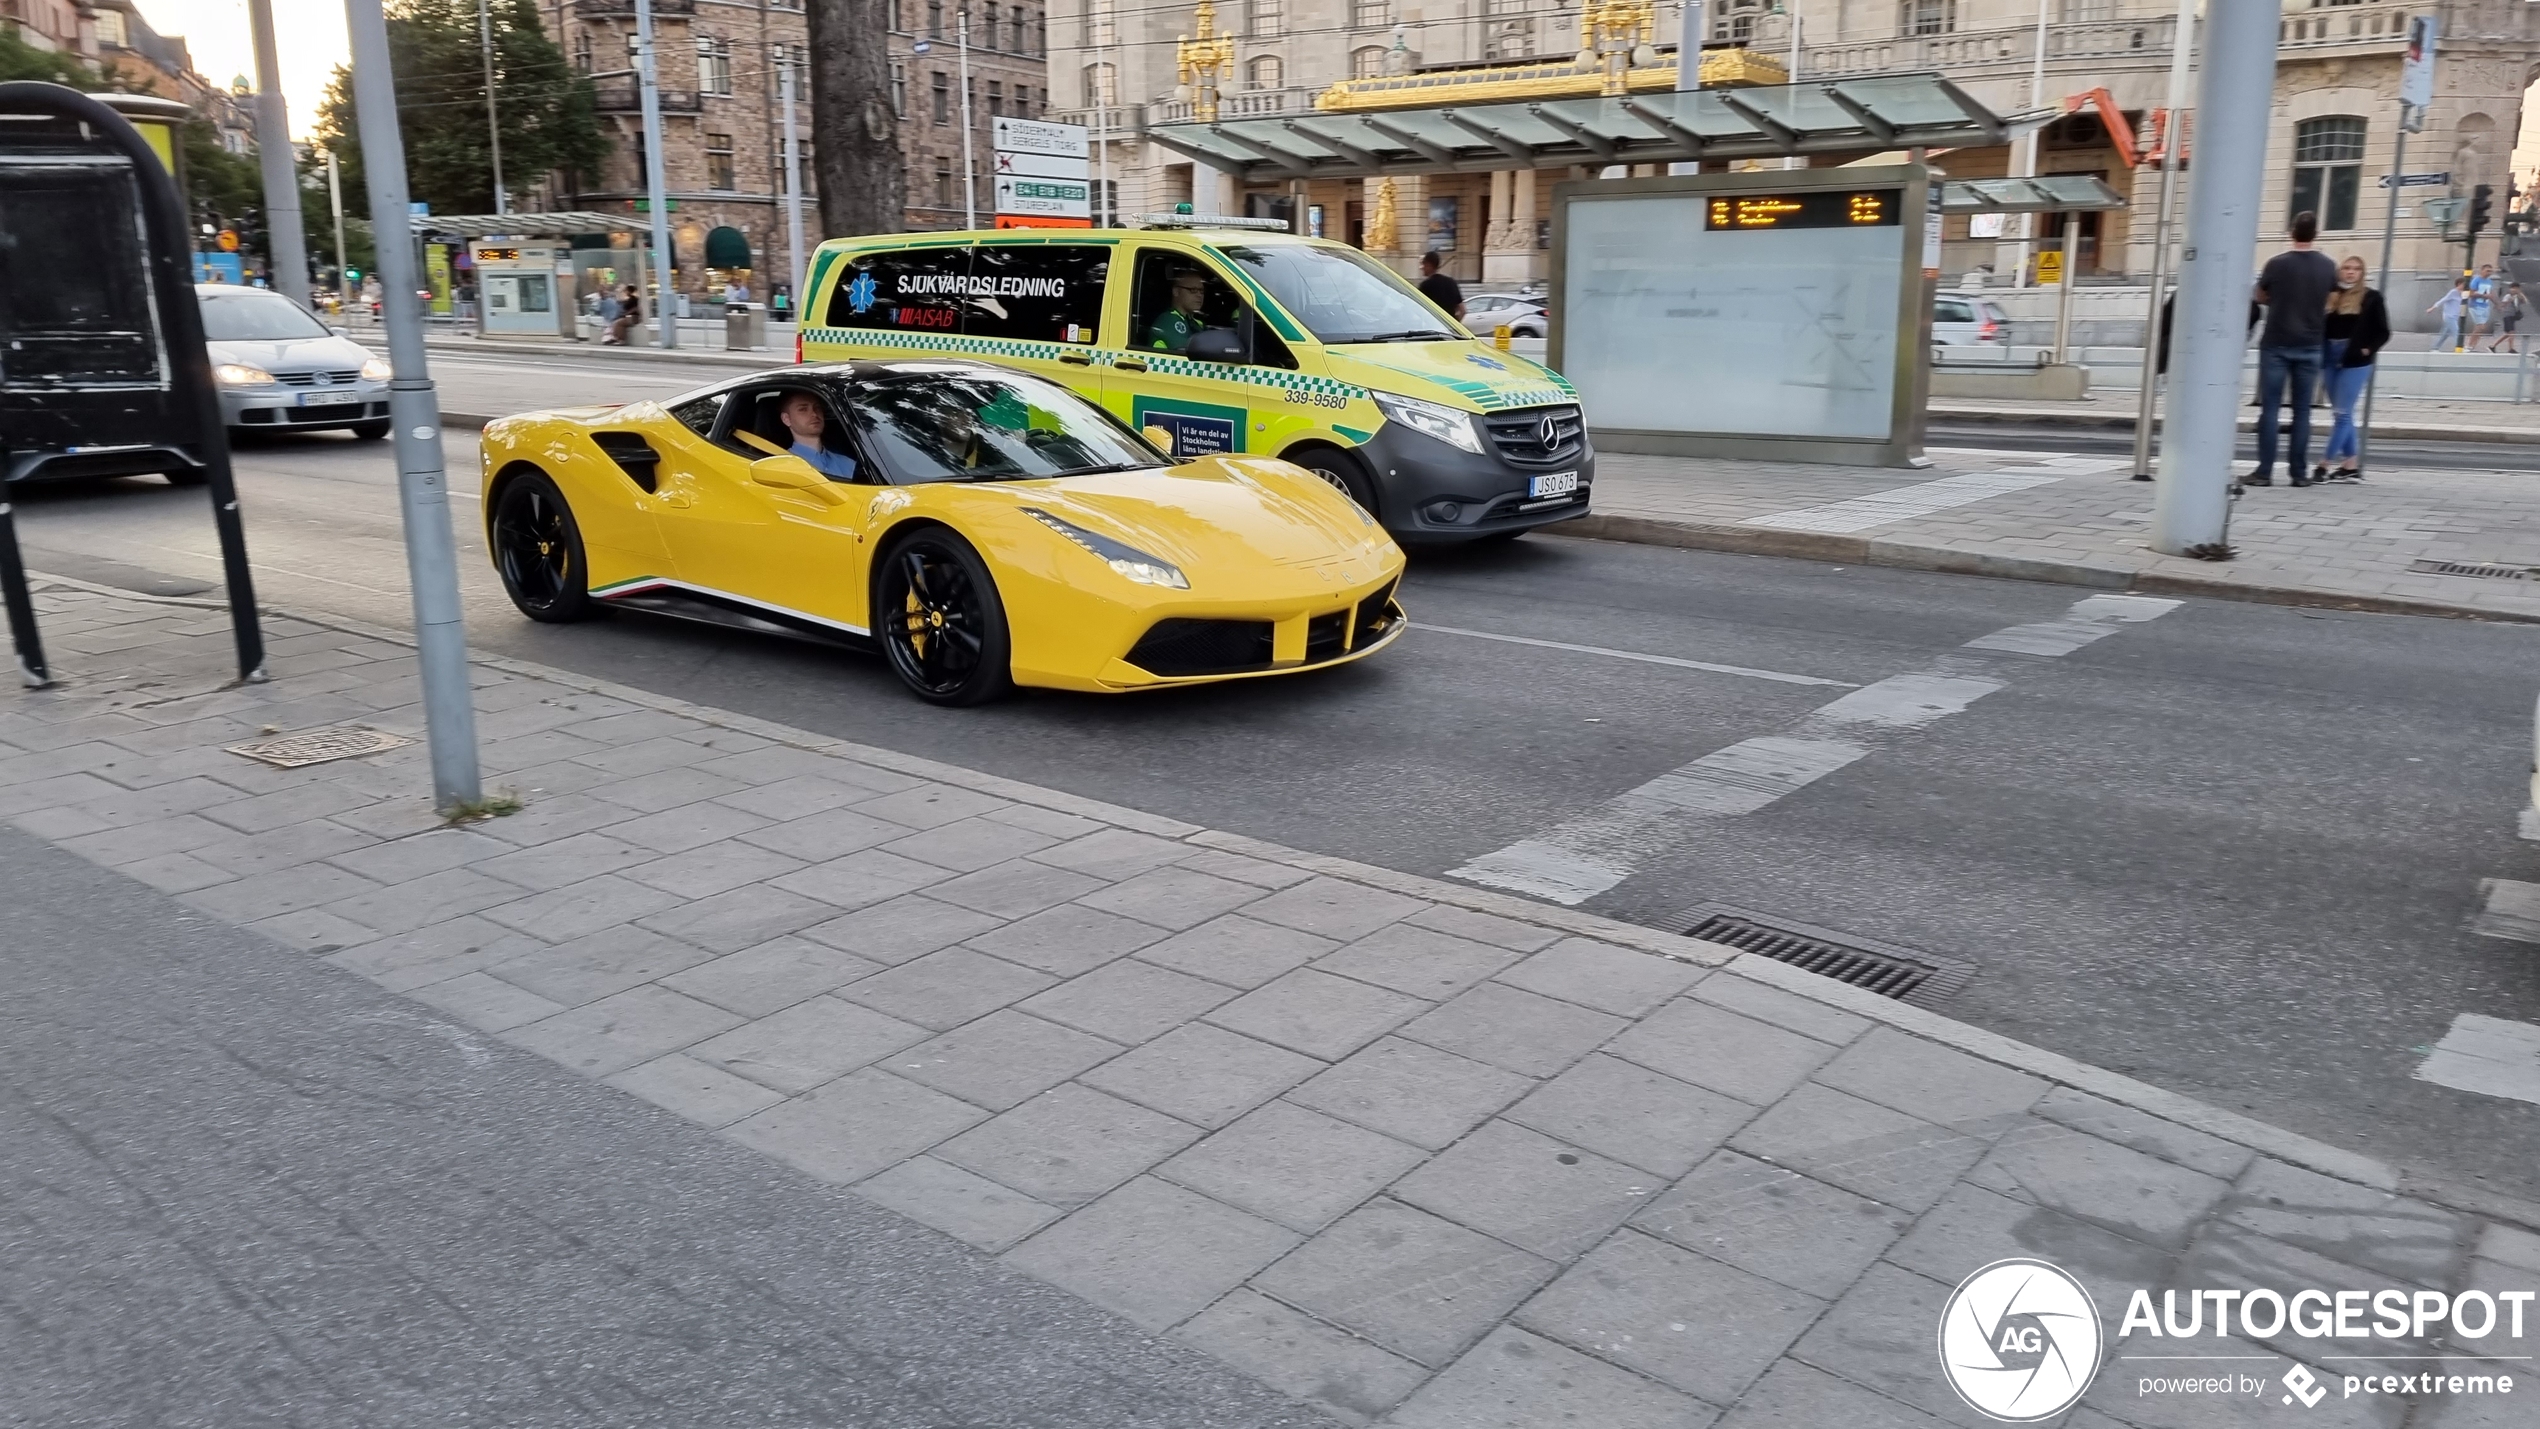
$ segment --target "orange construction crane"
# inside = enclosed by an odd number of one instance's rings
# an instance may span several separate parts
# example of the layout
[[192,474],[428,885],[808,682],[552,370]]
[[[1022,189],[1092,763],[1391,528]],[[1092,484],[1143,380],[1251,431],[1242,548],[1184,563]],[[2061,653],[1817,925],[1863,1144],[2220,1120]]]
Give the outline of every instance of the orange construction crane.
[[[2126,167],[2132,168],[2161,162],[2170,138],[2170,112],[2164,108],[2146,111],[2144,131],[2139,142],[2135,130],[2110,92],[2102,87],[2065,98],[2063,106],[2066,113],[2078,112],[2086,107],[2094,110],[2100,117],[2111,144]],[[2179,159],[2184,163],[2187,151],[2183,132]]]

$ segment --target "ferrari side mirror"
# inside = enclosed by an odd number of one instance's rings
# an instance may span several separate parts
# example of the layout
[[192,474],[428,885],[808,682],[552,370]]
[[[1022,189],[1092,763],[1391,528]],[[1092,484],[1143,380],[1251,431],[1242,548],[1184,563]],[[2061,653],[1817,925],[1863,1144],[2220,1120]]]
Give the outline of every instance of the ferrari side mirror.
[[1168,429],[1157,425],[1148,425],[1142,429],[1141,435],[1151,444],[1168,455],[1174,454],[1174,436]]
[[797,493],[833,506],[844,500],[836,491],[833,483],[800,457],[781,455],[760,458],[752,463],[750,469],[752,480],[759,485]]

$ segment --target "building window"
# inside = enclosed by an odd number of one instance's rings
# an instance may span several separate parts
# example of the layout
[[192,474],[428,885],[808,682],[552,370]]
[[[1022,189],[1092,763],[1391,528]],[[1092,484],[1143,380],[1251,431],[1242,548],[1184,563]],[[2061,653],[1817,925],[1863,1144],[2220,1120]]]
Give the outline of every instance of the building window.
[[1019,6],[1011,8],[1009,16],[1010,43],[1016,52],[1026,54],[1032,53],[1025,11]]
[[733,136],[727,133],[710,133],[704,135],[708,188],[727,192],[738,188],[737,182]]
[[992,51],[999,49],[999,15],[996,5],[988,5],[983,8],[979,43],[981,48]]
[[1249,38],[1264,40],[1277,38],[1283,33],[1285,20],[1285,0],[1249,0],[1246,10],[1246,34]]
[[2294,164],[2289,213],[2316,212],[2321,230],[2349,230],[2355,227],[2367,120],[2356,116],[2328,116],[2301,121],[2295,127]]
[[115,10],[100,9],[95,12],[95,35],[99,44],[119,47],[127,46],[127,38],[123,15]]
[[1047,54],[1046,21],[1046,11],[1034,13],[1034,32],[1035,38],[1033,53],[1043,55]]
[[948,78],[943,72],[935,72],[930,76],[931,86],[931,122],[939,125],[951,122],[951,97]]
[[1082,0],[1084,40],[1086,47],[1107,47],[1117,42],[1116,14],[1116,0]]
[[907,111],[907,73],[904,61],[895,60],[890,63],[892,108],[896,116],[906,117]]
[[1107,108],[1118,105],[1115,67],[1105,62],[1086,66],[1083,71],[1083,103],[1086,108]]
[[1381,28],[1390,24],[1390,0],[1351,0],[1350,11],[1352,27],[1361,29]]
[[698,88],[703,95],[728,96],[733,93],[733,75],[728,41],[709,37],[696,40]]
[[943,9],[942,0],[928,0],[927,9],[927,32],[930,38],[941,38],[943,34]]
[[1245,74],[1246,88],[1254,90],[1272,90],[1281,87],[1284,81],[1284,62],[1279,56],[1260,56],[1248,62]]
[[1766,11],[1765,0],[1723,0],[1714,9],[1710,22],[1710,36],[1713,41],[1743,43],[1751,40],[1758,17]]
[[992,79],[987,82],[987,97],[988,113],[992,120],[1005,114],[1004,101],[1004,89],[1001,81]]
[[1949,33],[1955,29],[1955,0],[1903,0],[1900,6],[1899,33],[1905,36],[1925,36]]
[[934,164],[935,194],[936,207],[950,208],[954,202],[954,179],[952,163],[949,157],[938,157]]
[[1379,77],[1384,73],[1385,51],[1382,46],[1368,46],[1353,51],[1350,57],[1350,73],[1352,78],[1370,78]]
[[576,34],[573,43],[573,66],[579,72],[585,74],[591,73],[594,65],[591,35],[587,30]]

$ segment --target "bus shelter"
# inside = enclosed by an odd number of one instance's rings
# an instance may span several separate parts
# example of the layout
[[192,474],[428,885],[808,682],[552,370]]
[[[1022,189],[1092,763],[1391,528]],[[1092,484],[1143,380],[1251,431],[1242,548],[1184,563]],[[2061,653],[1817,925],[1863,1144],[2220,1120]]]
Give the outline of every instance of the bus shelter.
[[[632,219],[589,211],[433,216],[417,218],[415,232],[427,249],[423,271],[435,272],[428,250],[433,245],[462,247],[475,278],[480,331],[488,336],[578,337],[577,306],[579,296],[631,279],[619,275],[644,272],[649,250],[576,247],[572,240],[632,231]],[[632,254],[621,271],[619,253]]]

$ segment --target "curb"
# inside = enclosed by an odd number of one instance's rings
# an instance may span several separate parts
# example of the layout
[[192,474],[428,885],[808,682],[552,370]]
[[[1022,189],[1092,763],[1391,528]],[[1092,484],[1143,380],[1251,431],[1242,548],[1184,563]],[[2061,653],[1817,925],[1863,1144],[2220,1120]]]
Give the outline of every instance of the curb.
[[[1734,974],[2155,1117],[2186,1126],[2338,1180],[2428,1201],[2460,1212],[2540,1232],[2540,1205],[2348,1150],[1924,1009],[1854,988],[1751,953],[1641,925],[1225,832],[952,765],[859,744],[530,662],[471,650],[470,664],[611,698],[812,751],[830,753],[1050,810],[1092,818],[1196,846],[1228,852],[1634,948],[1649,954]],[[264,607],[264,613],[408,648],[416,644],[411,634],[356,619]],[[178,597],[155,597],[48,573],[40,579],[77,590],[146,603],[209,608],[217,603]]]
[[1577,538],[2044,582],[2153,595],[2206,597],[2256,603],[2374,613],[2540,624],[2540,615],[2397,597],[2346,595],[2297,587],[2267,586],[2113,567],[1963,551],[1886,539],[1639,517],[1588,515],[1565,522],[1552,534]]
[[[1959,408],[1934,405],[1927,408],[1928,418],[1935,423],[2024,427],[2044,425],[2132,431],[2137,419],[2113,412],[2059,412],[1988,408]],[[2540,439],[2540,427],[2442,426],[2423,424],[2395,424],[2383,422],[2370,427],[2370,436],[2380,438],[2478,443],[2527,443]],[[2248,433],[2256,431],[2255,419],[2243,417],[2235,424],[2238,431]]]

